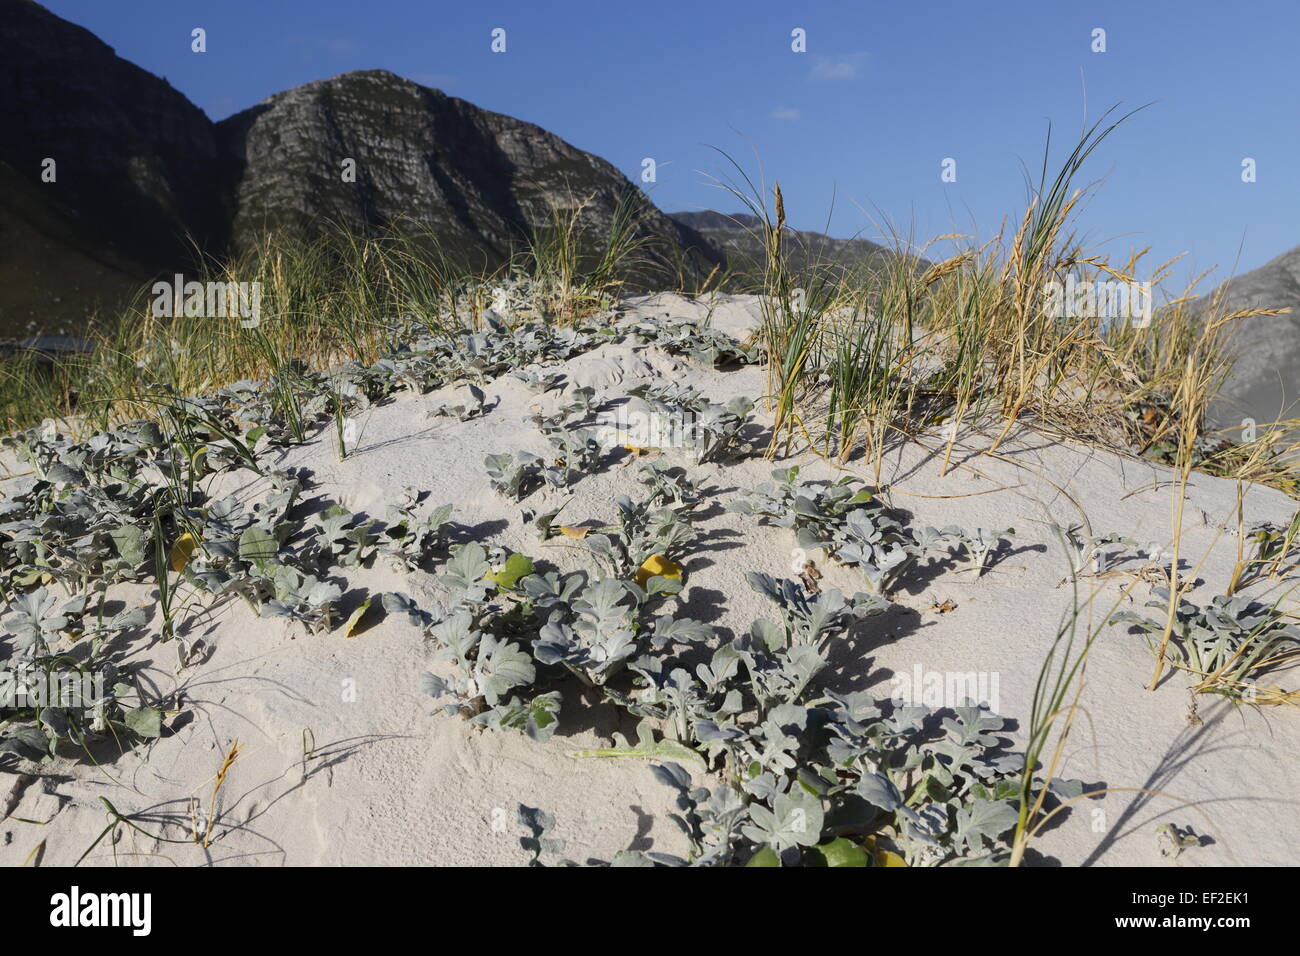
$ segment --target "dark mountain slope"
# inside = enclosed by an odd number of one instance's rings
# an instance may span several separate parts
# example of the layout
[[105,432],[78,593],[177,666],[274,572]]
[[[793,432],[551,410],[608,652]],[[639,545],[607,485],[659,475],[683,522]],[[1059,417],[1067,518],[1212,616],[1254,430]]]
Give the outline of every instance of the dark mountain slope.
[[[6,135],[0,141],[0,159],[27,182],[40,188],[48,203],[80,236],[109,252],[149,265],[171,264],[186,257],[188,234],[203,248],[219,248],[225,239],[226,219],[214,128],[206,115],[162,79],[116,56],[113,50],[88,31],[59,18],[30,0],[0,0],[0,91]],[[55,161],[56,181],[42,182],[42,163],[48,158]]]

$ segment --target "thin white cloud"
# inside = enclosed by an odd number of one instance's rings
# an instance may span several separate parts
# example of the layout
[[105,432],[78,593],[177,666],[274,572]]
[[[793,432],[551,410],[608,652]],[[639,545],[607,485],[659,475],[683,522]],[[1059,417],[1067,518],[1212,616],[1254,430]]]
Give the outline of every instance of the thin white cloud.
[[839,81],[855,79],[866,57],[866,53],[854,53],[831,56],[823,55],[816,56],[808,78],[813,80],[824,81]]
[[784,107],[776,107],[770,114],[773,119],[789,121],[800,119],[800,110],[794,108]]

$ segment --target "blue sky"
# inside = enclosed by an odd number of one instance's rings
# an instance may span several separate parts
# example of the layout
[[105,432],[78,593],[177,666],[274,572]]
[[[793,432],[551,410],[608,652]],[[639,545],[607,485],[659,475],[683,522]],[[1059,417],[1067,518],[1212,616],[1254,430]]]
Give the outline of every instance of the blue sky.
[[[1294,0],[1263,0],[1247,4],[1186,0],[1068,3],[1046,0],[791,2],[716,0],[635,2],[510,2],[214,0],[48,0],[50,10],[95,32],[122,56],[167,79],[216,120],[285,88],[353,69],[384,68],[496,111],[531,121],[612,162],[637,181],[644,156],[659,164],[651,195],[665,211],[736,207],[706,177],[726,170],[717,146],[781,183],[792,225],[826,231],[878,239],[884,217],[923,239],[955,231],[989,236],[1024,206],[1022,164],[1037,169],[1049,120],[1060,145],[1076,136],[1083,120],[1119,102],[1130,108],[1151,102],[1093,155],[1084,178],[1102,180],[1080,223],[1086,236],[1114,258],[1150,244],[1149,266],[1186,251],[1178,278],[1218,265],[1217,278],[1251,269],[1300,243],[1300,142],[1294,62],[1300,7]],[[207,30],[207,53],[190,52],[190,30]],[[506,29],[506,53],[491,52],[491,30]],[[957,182],[940,182],[941,162],[956,159]],[[807,53],[791,51],[791,30],[806,30]],[[1242,183],[1242,160],[1255,159],[1257,182]],[[1106,30],[1106,52],[1091,52],[1093,29]]]

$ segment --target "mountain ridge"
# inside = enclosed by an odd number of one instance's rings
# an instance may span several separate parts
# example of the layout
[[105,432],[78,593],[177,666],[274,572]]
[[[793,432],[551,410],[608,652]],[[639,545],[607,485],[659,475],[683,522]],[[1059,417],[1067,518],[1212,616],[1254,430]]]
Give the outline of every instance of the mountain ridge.
[[1300,328],[1300,245],[1271,259],[1258,268],[1227,280],[1195,304],[1202,312],[1215,303],[1220,314],[1255,308],[1290,308],[1290,313],[1272,316],[1255,316],[1237,320],[1231,338],[1238,357],[1234,369],[1211,410],[1211,418],[1220,428],[1239,428],[1247,417],[1260,424],[1283,418],[1300,416]]
[[[446,241],[472,246],[486,266],[499,265],[536,229],[549,223],[551,205],[570,208],[581,205],[581,225],[595,235],[607,233],[620,202],[632,204],[646,238],[671,246],[683,246],[683,232],[606,160],[575,147],[536,124],[488,110],[384,70],[362,70],[314,81],[276,94],[215,124],[226,161],[239,170],[233,191],[232,237],[237,248],[266,227],[288,227],[306,235],[318,230],[322,210],[338,225],[360,233],[407,219],[434,230]],[[343,165],[351,163],[354,182],[343,181]]]
[[[711,210],[668,213],[669,218],[699,234],[703,240],[718,250],[732,267],[742,271],[760,271],[767,256],[760,233],[764,223],[759,217],[749,213],[723,213]],[[797,230],[787,227],[784,231],[783,245],[791,268],[799,271],[814,265],[836,265],[849,268],[877,264],[890,252],[885,246],[862,238],[839,239],[808,230]]]
[[[118,308],[151,279],[249,248],[263,227],[287,226],[311,238],[339,225],[369,232],[408,222],[435,235],[454,261],[470,267],[497,267],[550,220],[550,209],[581,206],[580,222],[592,235],[603,236],[623,202],[639,217],[639,234],[658,251],[645,276],[702,278],[722,262],[719,252],[693,230],[668,218],[613,165],[532,123],[487,110],[384,70],[355,71],[293,87],[216,122],[160,77],[123,59],[90,31],[64,20],[32,0],[0,0],[0,88],[12,91],[6,103],[10,135],[0,142],[0,180],[14,186],[0,195],[0,334],[37,330],[79,331],[93,307]],[[345,178],[341,163],[355,160],[355,177]],[[40,250],[40,269],[34,268],[29,250]]]

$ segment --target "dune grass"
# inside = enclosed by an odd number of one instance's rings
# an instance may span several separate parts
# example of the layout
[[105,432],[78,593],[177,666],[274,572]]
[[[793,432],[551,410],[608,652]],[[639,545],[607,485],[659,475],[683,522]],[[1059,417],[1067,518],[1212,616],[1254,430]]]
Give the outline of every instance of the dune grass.
[[547,225],[535,230],[511,260],[491,270],[466,268],[448,254],[431,234],[403,223],[366,238],[339,231],[312,240],[281,233],[267,233],[241,254],[225,262],[208,262],[202,274],[186,280],[261,283],[261,315],[256,327],[246,327],[234,318],[156,316],[151,288],[144,288],[122,314],[94,320],[87,333],[95,351],[53,362],[27,351],[0,361],[0,429],[10,433],[52,418],[98,429],[121,419],[151,415],[139,398],[149,385],[161,385],[182,395],[199,394],[242,379],[276,378],[289,383],[300,363],[320,370],[351,361],[369,363],[395,342],[388,341],[395,326],[438,333],[482,326],[482,314],[491,305],[493,287],[510,276],[525,276],[533,281],[541,319],[564,325],[607,302],[628,276],[648,267],[655,251],[640,229],[640,217],[632,201],[618,202],[609,234],[594,237],[582,225],[585,199],[554,207]]
[[[1226,310],[1220,294],[1200,302],[1192,293],[1204,274],[1173,295],[1168,292],[1177,259],[1145,269],[1146,249],[1117,264],[1082,247],[1076,231],[1076,216],[1092,187],[1075,185],[1087,157],[1137,111],[1116,117],[1113,108],[1082,133],[1058,167],[1053,168],[1050,133],[1039,177],[1028,180],[1026,205],[1013,236],[1004,230],[988,240],[948,234],[921,246],[887,223],[882,237],[893,252],[868,271],[812,262],[795,275],[785,252],[785,207],[779,184],[756,183],[727,155],[736,173],[717,183],[760,221],[753,231],[768,255],[763,272],[750,278],[749,289],[764,295],[758,340],[769,363],[769,406],[776,421],[774,448],[802,432],[810,449],[842,463],[861,458],[878,473],[888,444],[921,437],[938,425],[943,447],[941,471],[948,470],[962,428],[978,428],[987,434],[977,454],[995,454],[1016,426],[1156,459],[1177,468],[1275,485],[1296,495],[1297,418],[1262,424],[1253,436],[1214,432],[1208,422],[1209,404],[1233,369],[1233,332],[1241,319],[1280,314],[1281,309]],[[1082,284],[1151,284],[1151,316],[1137,321],[1084,314],[1066,319],[1049,308],[1048,288],[1072,275]],[[954,251],[935,262],[926,257],[946,243]]]
[[[984,430],[983,453],[994,453],[1018,425],[1161,460],[1181,470],[1199,470],[1295,490],[1296,419],[1262,424],[1254,437],[1213,434],[1206,421],[1209,402],[1232,369],[1232,331],[1239,320],[1279,310],[1225,311],[1216,296],[1203,309],[1187,290],[1164,298],[1146,326],[1053,316],[1045,306],[1046,284],[1072,273],[1081,280],[1137,281],[1146,252],[1116,265],[1081,248],[1073,223],[1090,187],[1075,186],[1086,158],[1133,114],[1115,117],[1113,109],[1085,131],[1055,168],[1049,138],[1038,177],[1027,181],[1027,202],[1014,231],[983,240],[948,234],[922,247],[892,225],[883,230],[891,253],[855,268],[832,262],[791,264],[784,197],[731,161],[734,174],[716,183],[754,217],[765,260],[758,272],[678,281],[688,295],[719,286],[761,294],[761,322],[755,338],[768,367],[768,400],[775,422],[771,453],[803,445],[842,464],[861,458],[877,475],[889,444],[938,432],[944,472],[950,467],[965,430]],[[230,319],[154,317],[148,289],[122,314],[92,325],[95,352],[52,364],[30,353],[0,360],[0,429],[13,432],[51,418],[101,428],[113,421],[150,414],[140,397],[149,384],[192,395],[246,378],[291,381],[301,362],[317,370],[380,356],[398,316],[407,329],[477,328],[498,284],[509,275],[529,277],[541,320],[564,326],[617,300],[630,278],[671,264],[672,250],[657,249],[641,227],[648,205],[631,194],[618,203],[610,230],[597,236],[587,226],[588,198],[557,204],[515,257],[495,270],[473,270],[454,263],[432,236],[404,224],[369,238],[337,233],[313,241],[272,233],[231,261],[210,263],[204,279],[262,283],[262,321],[251,330]],[[1172,261],[1146,273],[1155,289],[1169,284]],[[952,253],[930,259],[945,244]]]

